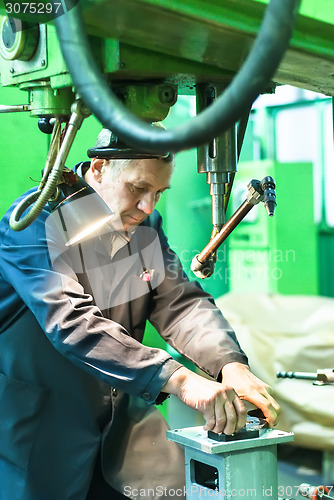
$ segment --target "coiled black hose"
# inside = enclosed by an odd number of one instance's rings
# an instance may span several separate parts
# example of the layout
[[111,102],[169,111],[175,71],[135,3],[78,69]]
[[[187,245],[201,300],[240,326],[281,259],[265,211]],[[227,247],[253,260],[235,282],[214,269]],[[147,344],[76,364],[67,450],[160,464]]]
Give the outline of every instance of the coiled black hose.
[[152,127],[135,116],[125,108],[111,91],[98,66],[91,51],[79,4],[63,15],[55,19],[56,28],[62,52],[75,86],[86,105],[104,126],[112,131],[127,144],[144,151],[162,154],[166,152],[176,152],[205,144],[234,125],[251,105],[261,92],[263,92],[274,74],[288,46],[291,37],[300,0],[271,0],[266,12],[258,35],[247,59],[224,93],[211,106],[189,121],[182,125],[167,131]]

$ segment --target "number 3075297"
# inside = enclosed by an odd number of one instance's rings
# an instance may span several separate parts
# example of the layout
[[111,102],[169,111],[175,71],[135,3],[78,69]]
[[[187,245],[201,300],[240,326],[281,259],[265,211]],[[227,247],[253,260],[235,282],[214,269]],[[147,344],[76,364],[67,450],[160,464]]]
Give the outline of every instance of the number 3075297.
[[24,2],[21,3],[17,2],[5,3],[6,14],[51,14],[56,15],[61,7],[61,3],[60,3]]

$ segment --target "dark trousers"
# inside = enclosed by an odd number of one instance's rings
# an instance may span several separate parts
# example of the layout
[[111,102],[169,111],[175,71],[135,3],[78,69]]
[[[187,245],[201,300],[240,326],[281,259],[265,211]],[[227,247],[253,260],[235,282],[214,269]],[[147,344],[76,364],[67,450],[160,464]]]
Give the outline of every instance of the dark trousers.
[[99,458],[96,462],[94,473],[86,500],[123,500],[128,498],[115,490],[106,482],[102,474],[100,460]]

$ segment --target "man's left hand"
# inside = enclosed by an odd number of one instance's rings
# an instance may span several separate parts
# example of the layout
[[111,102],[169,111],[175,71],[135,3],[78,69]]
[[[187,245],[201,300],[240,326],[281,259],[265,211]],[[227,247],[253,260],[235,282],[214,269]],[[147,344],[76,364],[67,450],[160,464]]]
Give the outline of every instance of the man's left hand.
[[280,408],[278,404],[271,395],[272,391],[271,387],[263,382],[251,373],[248,366],[237,362],[231,362],[223,367],[222,372],[223,382],[234,389],[240,399],[248,401],[254,405],[262,411],[271,428],[277,423]]

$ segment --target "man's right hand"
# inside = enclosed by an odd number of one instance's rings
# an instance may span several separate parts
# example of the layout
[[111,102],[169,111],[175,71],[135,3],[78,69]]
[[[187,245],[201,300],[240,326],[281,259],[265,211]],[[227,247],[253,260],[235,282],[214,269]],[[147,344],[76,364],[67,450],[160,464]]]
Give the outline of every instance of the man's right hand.
[[221,383],[209,380],[191,371],[183,366],[174,372],[161,391],[175,395],[181,401],[191,408],[200,412],[203,416],[206,422],[204,429],[213,431],[217,433],[223,432],[229,435],[243,427],[246,422],[246,408],[236,393],[232,388]]

